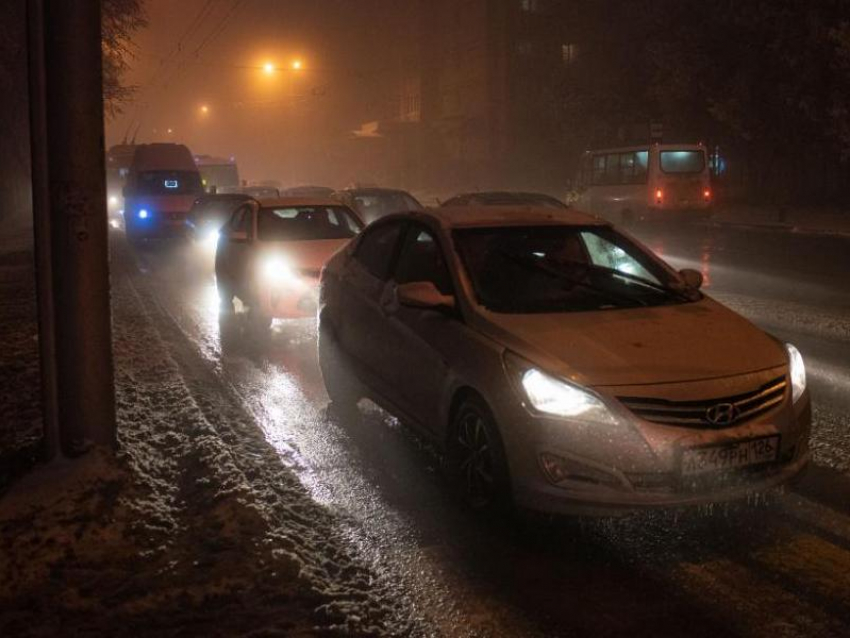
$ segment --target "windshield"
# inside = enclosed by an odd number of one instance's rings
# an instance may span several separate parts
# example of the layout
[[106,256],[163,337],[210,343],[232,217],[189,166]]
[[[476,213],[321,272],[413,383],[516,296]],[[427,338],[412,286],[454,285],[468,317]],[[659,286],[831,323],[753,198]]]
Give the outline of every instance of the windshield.
[[675,151],[661,151],[660,156],[660,163],[662,171],[666,173],[700,173],[704,171],[706,165],[705,158],[705,153],[701,150],[679,150]]
[[289,241],[349,239],[355,236],[361,229],[361,224],[346,208],[333,206],[300,206],[298,207],[272,208],[261,208],[258,215],[258,240],[263,241]]
[[204,191],[199,173],[192,171],[155,170],[137,173],[134,191],[135,195],[175,195],[200,194]]
[[626,238],[609,227],[549,226],[529,227],[475,228],[454,230],[454,239],[473,284],[479,303],[494,312],[519,313],[577,312],[685,303],[702,298],[696,291],[684,291],[675,276]]

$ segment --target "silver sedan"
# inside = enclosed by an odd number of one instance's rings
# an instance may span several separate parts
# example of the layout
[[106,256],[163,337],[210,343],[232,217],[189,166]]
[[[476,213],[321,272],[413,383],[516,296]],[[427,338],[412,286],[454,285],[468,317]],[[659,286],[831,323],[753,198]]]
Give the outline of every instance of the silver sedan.
[[795,347],[778,341],[700,291],[702,279],[697,271],[676,272],[645,248],[604,221],[575,211],[544,208],[478,208],[462,207],[394,215],[378,221],[329,261],[322,274],[319,315],[319,358],[328,394],[337,408],[350,409],[365,396],[412,425],[441,446],[453,477],[468,502],[476,508],[499,508],[509,504],[543,511],[573,513],[610,513],[637,508],[707,503],[736,499],[794,478],[808,463],[811,409],[803,360]]

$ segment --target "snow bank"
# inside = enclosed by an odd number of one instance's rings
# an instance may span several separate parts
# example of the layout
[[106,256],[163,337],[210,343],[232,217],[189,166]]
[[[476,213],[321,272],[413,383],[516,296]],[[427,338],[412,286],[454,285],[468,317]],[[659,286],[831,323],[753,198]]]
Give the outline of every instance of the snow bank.
[[[114,334],[120,450],[116,456],[98,449],[75,461],[62,461],[40,468],[16,482],[0,501],[0,636],[111,635],[297,636],[324,633],[361,636],[409,634],[410,629],[395,601],[391,583],[380,583],[357,558],[333,515],[314,501],[290,469],[284,467],[251,418],[196,361],[156,311],[156,301],[120,271],[113,274]],[[30,333],[10,357],[0,359],[1,380],[11,381],[11,362],[36,361]],[[4,395],[2,405],[20,416],[37,404],[35,395],[21,395],[20,406]]]

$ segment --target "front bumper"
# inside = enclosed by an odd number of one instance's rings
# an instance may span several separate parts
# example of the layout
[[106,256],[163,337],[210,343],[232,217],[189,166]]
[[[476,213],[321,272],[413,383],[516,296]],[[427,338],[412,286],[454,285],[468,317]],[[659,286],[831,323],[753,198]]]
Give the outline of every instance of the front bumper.
[[[811,403],[806,393],[796,405],[791,405],[790,397],[775,409],[754,420],[724,430],[702,430],[650,423],[634,417],[619,430],[606,430],[604,426],[571,423],[560,420],[532,416],[519,406],[509,408],[505,402],[497,412],[512,480],[514,502],[520,507],[546,512],[563,514],[616,515],[635,510],[703,505],[738,500],[789,482],[800,474],[810,461],[809,439],[811,426]],[[712,472],[696,478],[683,478],[680,468],[681,450],[693,447],[742,441],[772,436],[779,436],[779,449],[776,461],[739,469]],[[557,482],[547,464],[557,459],[557,468],[567,468]]]
[[267,286],[260,292],[259,299],[261,310],[264,315],[272,318],[285,319],[293,319],[315,317],[317,312],[319,288],[318,281],[308,277],[304,277],[290,284],[277,286],[273,285]]

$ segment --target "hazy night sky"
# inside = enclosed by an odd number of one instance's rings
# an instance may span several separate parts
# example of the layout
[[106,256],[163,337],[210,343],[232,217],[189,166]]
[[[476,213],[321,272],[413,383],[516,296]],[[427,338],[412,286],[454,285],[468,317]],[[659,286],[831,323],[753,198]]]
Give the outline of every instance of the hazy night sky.
[[[125,107],[123,114],[107,125],[107,144],[117,143],[139,126],[137,142],[172,141],[185,143],[197,154],[236,156],[244,179],[280,179],[287,183],[329,183],[334,187],[354,173],[342,175],[331,159],[335,145],[341,145],[367,114],[381,108],[375,88],[382,81],[381,52],[374,44],[382,26],[372,19],[385,0],[171,0],[148,0],[149,27],[135,37],[136,58],[125,82],[139,87],[135,99]],[[280,67],[268,75],[262,67],[268,61]],[[304,68],[294,72],[290,65],[299,59]],[[201,105],[208,105],[209,114],[202,114]]]

